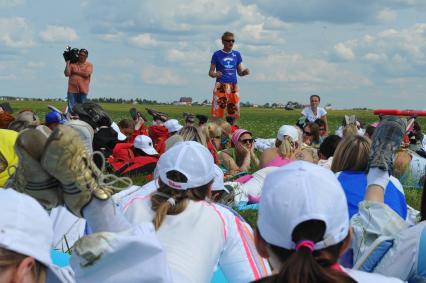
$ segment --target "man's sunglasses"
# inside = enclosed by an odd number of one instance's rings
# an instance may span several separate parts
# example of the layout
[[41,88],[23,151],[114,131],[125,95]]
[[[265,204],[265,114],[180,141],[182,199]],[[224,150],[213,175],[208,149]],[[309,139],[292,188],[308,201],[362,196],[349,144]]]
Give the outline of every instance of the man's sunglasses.
[[242,143],[245,144],[252,144],[254,141],[254,139],[244,139],[239,141]]
[[233,43],[236,41],[233,39],[229,40],[222,40],[225,42],[229,42],[227,43],[231,42]]

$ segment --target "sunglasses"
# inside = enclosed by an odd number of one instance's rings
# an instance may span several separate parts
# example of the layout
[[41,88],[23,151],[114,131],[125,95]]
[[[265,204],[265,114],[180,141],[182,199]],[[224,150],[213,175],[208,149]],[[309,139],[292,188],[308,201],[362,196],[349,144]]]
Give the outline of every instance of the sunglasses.
[[324,128],[319,128],[319,131],[326,131],[326,129]]
[[254,139],[244,139],[239,141],[242,143],[245,144],[252,144],[254,141]]
[[312,133],[310,132],[303,131],[303,135],[304,134],[307,136],[312,136]]
[[231,42],[233,43],[236,41],[233,39],[229,40],[222,40],[225,42],[229,42],[227,43]]

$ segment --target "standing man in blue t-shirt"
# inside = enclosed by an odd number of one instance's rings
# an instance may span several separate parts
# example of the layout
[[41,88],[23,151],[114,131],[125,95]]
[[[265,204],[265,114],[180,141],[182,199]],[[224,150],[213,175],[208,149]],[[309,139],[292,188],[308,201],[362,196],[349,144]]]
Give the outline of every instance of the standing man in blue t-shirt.
[[216,81],[213,93],[212,110],[212,116],[216,118],[223,118],[226,110],[229,116],[240,118],[240,104],[239,87],[237,83],[237,78],[236,73],[240,76],[245,76],[250,74],[249,69],[244,67],[242,63],[242,58],[240,52],[232,50],[235,40],[234,34],[230,32],[225,32],[222,36],[223,49],[217,51],[212,55],[211,64],[209,72],[209,76],[216,79]]

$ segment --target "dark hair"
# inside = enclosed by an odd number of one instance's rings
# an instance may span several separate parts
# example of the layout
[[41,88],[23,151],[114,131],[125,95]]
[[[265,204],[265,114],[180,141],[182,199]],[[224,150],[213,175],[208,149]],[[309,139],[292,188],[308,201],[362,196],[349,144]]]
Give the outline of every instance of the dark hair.
[[310,96],[310,101],[313,97],[317,97],[319,101],[321,100],[319,95],[314,94]]
[[325,128],[326,124],[325,121],[319,118],[317,119],[313,122],[319,126],[319,127],[324,126]]
[[221,38],[223,41],[226,37],[230,36],[234,37],[234,34],[231,32],[227,31],[225,32],[224,32]]
[[336,135],[331,135],[327,137],[326,137],[322,143],[319,148],[319,153],[320,153],[325,156],[324,157],[328,159],[329,157],[333,156],[336,149],[340,141],[341,141],[341,137],[340,137]]
[[421,127],[419,123],[416,121],[414,121],[413,126],[413,130],[420,131],[421,131]]
[[129,128],[134,129],[135,127],[135,122],[133,120],[129,119],[121,119],[123,120],[119,121],[118,125],[120,129],[123,128]]
[[371,138],[372,138],[372,137],[374,133],[376,128],[374,126],[370,125],[368,125],[365,130],[365,135],[366,133],[368,137]]
[[[170,187],[165,184],[159,178],[159,187],[157,191],[159,194],[155,193],[151,195],[151,207],[154,212],[155,210],[155,215],[152,221],[156,230],[158,230],[167,215],[176,215],[184,211],[187,205],[187,201],[190,200],[199,201],[203,200],[208,196],[209,188],[213,180],[206,184],[199,187],[192,188],[185,190],[178,190]],[[175,170],[167,172],[167,178],[173,181],[178,182],[188,182],[187,178],[183,174]],[[176,204],[171,205],[168,201],[169,198],[173,198]]]
[[[306,247],[301,247],[298,251],[287,249],[270,244],[268,245],[272,251],[278,258],[282,264],[281,269],[278,274],[259,281],[260,282],[265,282],[308,283],[314,283],[318,282],[325,283],[338,283],[336,282],[352,283],[357,282],[345,273],[329,268],[338,262],[339,256],[344,240],[339,243],[320,250],[316,250],[312,252]],[[292,236],[292,241],[296,243],[306,239],[315,243],[323,240],[324,235],[326,228],[326,224],[320,220],[308,220],[297,225],[293,231]]]

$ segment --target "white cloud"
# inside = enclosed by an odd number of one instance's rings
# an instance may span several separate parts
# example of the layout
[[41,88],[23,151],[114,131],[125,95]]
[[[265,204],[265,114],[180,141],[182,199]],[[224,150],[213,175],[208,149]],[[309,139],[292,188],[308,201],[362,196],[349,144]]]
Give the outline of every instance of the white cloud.
[[257,58],[250,68],[257,71],[252,72],[255,80],[265,82],[278,82],[291,83],[301,87],[310,86],[314,88],[320,86],[325,86],[332,89],[354,88],[371,85],[370,80],[362,75],[357,74],[336,64],[333,64],[321,59],[313,58],[307,58],[299,54],[289,54],[282,52],[270,55],[263,58]]
[[387,59],[387,58],[386,54],[380,53],[381,54],[373,53],[368,53],[364,55],[364,59],[368,61],[378,62],[382,61],[386,61]]
[[23,0],[0,0],[0,7],[13,7],[18,6],[24,4],[25,1]]
[[117,42],[121,40],[123,38],[124,34],[121,32],[116,32],[118,33],[104,34],[99,35],[96,37],[103,41],[110,42]]
[[352,60],[356,57],[355,56],[351,48],[347,46],[343,43],[339,43],[334,46],[334,50],[335,49],[337,55],[341,58],[347,60]]
[[154,85],[182,85],[186,83],[184,79],[179,76],[173,69],[151,65],[146,65],[142,71],[141,78],[144,83]]
[[386,8],[378,12],[376,17],[379,22],[390,22],[395,21],[397,17],[397,13],[394,11],[388,8]]
[[40,36],[43,41],[48,42],[70,42],[78,40],[79,38],[76,32],[73,28],[64,26],[61,26],[49,25],[46,30],[40,32]]
[[27,63],[27,67],[33,69],[37,69],[45,67],[45,62],[39,61],[31,61]]
[[35,46],[35,42],[33,40],[32,35],[32,31],[30,25],[25,18],[17,17],[15,18],[0,18],[0,43],[4,43],[7,47],[16,48],[30,48]]
[[148,33],[143,33],[145,34],[140,34],[136,36],[131,37],[129,40],[130,43],[135,46],[144,48],[145,47],[152,47],[157,45],[157,41]]

